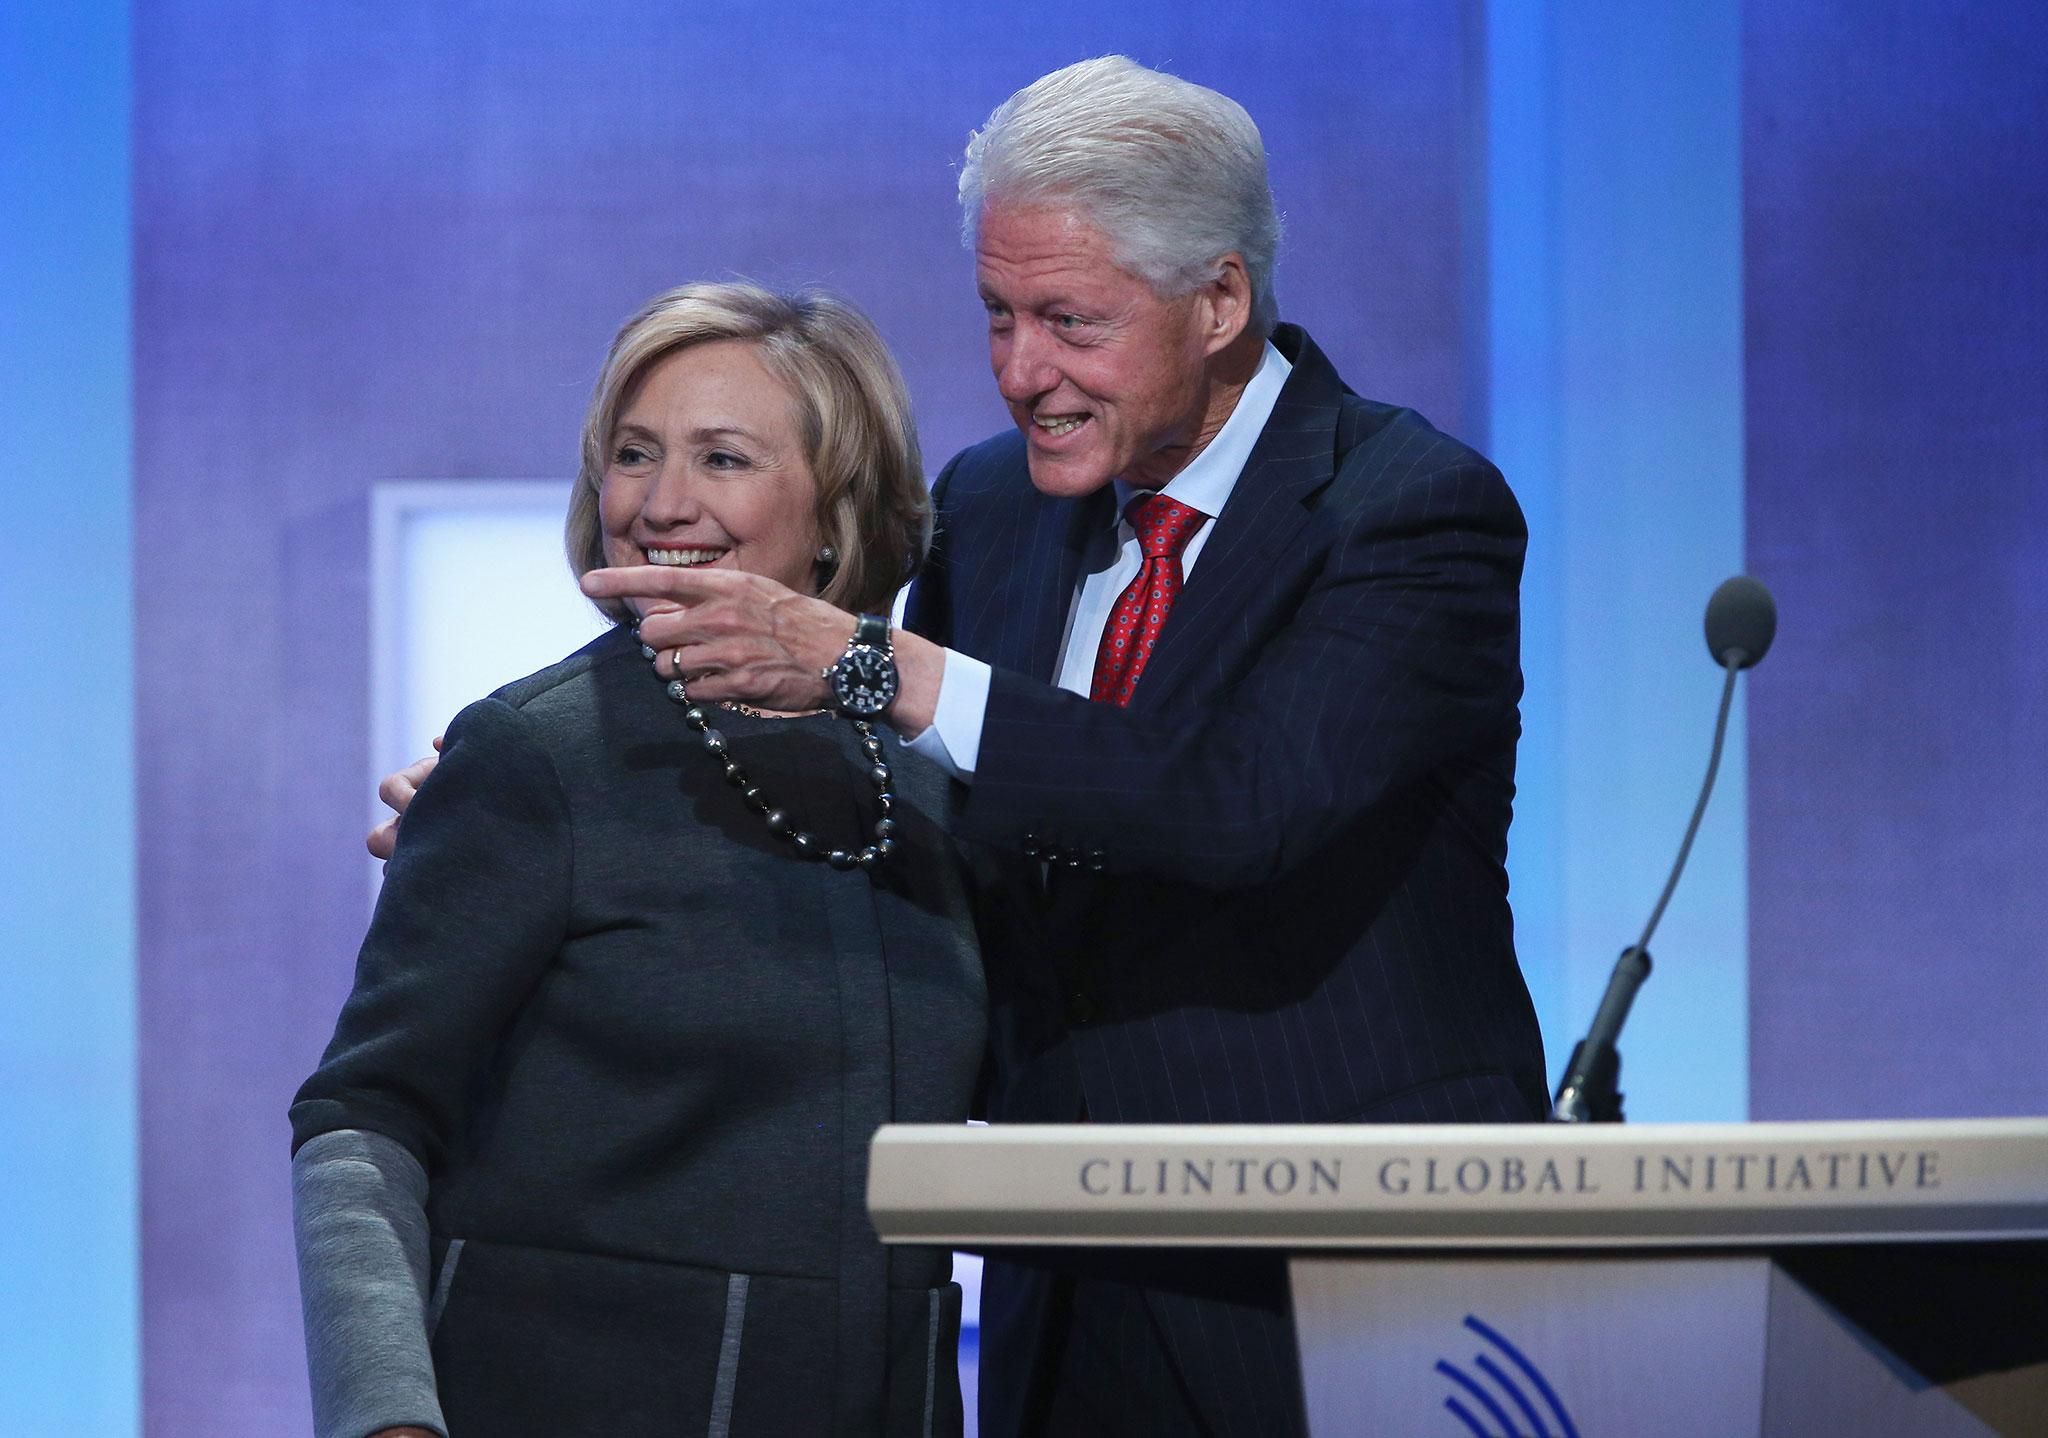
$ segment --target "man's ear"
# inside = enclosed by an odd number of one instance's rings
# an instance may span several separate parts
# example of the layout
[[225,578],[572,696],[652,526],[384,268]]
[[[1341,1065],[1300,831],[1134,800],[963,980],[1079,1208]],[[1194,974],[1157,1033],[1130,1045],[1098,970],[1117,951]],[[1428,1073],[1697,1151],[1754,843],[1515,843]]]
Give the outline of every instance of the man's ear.
[[1201,289],[1204,353],[1212,355],[1228,347],[1239,338],[1250,324],[1252,312],[1252,286],[1242,256],[1234,251],[1217,260],[1217,274]]

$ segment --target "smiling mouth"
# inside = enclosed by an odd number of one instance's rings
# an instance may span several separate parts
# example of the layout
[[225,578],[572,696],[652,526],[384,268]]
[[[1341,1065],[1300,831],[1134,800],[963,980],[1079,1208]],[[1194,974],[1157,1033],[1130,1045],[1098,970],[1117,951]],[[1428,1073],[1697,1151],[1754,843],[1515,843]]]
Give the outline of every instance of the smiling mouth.
[[1090,416],[1084,413],[1065,415],[1032,415],[1032,423],[1035,429],[1049,437],[1058,438],[1071,433],[1086,423]]
[[645,550],[647,561],[652,564],[675,567],[694,567],[713,563],[726,554],[729,550],[702,548],[674,549],[649,548]]

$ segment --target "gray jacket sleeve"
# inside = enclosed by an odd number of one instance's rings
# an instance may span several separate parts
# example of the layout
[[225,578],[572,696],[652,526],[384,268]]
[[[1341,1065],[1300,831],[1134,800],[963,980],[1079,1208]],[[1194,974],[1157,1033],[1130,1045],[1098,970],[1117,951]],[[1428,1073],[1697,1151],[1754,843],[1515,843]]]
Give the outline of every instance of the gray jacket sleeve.
[[416,1426],[446,1435],[429,1349],[431,1327],[426,1173],[405,1146],[379,1133],[344,1128],[319,1135],[304,1143],[293,1159],[293,1209],[316,1438],[361,1438],[389,1427]]
[[464,1132],[477,1078],[562,949],[572,914],[575,832],[566,794],[540,726],[524,710],[500,699],[485,699],[464,709],[450,724],[441,760],[406,812],[403,840],[391,862],[356,964],[355,982],[318,1068],[302,1085],[290,1109],[295,1149],[321,1133],[349,1129],[381,1133],[400,1143],[436,1178],[448,1151]]

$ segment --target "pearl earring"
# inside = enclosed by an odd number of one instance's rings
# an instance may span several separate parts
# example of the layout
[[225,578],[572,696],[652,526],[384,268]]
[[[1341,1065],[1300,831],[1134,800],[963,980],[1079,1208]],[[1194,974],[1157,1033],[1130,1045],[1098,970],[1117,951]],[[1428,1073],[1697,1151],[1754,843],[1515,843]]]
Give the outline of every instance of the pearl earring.
[[823,565],[831,565],[836,563],[838,558],[836,550],[830,545],[822,545],[817,552],[817,562]]

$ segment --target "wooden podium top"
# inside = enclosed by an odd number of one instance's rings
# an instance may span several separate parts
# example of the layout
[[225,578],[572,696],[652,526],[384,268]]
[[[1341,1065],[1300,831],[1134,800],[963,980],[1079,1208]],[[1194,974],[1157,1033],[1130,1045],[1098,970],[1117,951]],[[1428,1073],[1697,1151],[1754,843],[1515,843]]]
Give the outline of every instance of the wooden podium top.
[[1071,1125],[1053,1126],[884,1126],[873,1141],[868,1199],[872,1220],[884,1241],[957,1245],[1257,1245],[1290,1248],[1473,1248],[1746,1247],[1853,1242],[1979,1241],[2048,1238],[2048,1118],[1684,1125],[1290,1126]]

